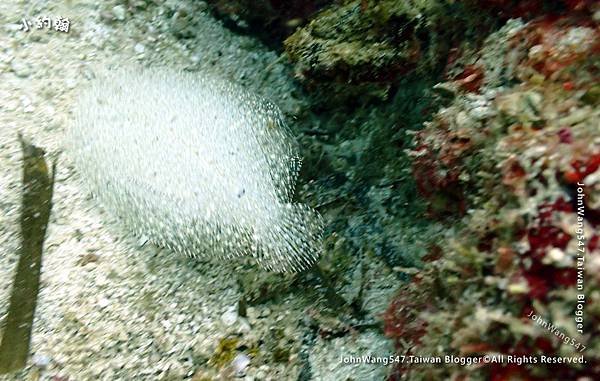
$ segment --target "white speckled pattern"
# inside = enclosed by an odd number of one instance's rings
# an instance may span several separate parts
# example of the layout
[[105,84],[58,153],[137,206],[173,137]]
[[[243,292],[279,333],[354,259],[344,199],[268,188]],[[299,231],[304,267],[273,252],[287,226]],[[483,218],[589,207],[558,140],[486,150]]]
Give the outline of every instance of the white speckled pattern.
[[82,94],[78,101],[73,125],[70,131],[71,150],[78,169],[102,204],[121,218],[136,234],[148,236],[154,243],[191,256],[220,256],[253,255],[265,268],[276,271],[298,271],[310,267],[319,256],[323,223],[318,213],[304,205],[290,203],[300,164],[293,138],[285,126],[279,108],[235,85],[210,75],[172,71],[168,69],[130,69],[111,71],[93,82]]

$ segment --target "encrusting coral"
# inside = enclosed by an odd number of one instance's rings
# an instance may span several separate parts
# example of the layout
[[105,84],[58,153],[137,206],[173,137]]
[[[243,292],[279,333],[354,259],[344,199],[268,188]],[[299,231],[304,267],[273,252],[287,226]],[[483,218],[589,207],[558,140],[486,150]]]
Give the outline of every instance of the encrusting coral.
[[189,74],[162,69],[142,70],[120,70],[107,73],[106,78],[95,81],[80,97],[75,113],[75,122],[71,130],[72,152],[77,168],[104,206],[117,215],[138,234],[147,236],[154,243],[191,256],[215,256],[228,257],[245,254],[252,255],[266,268],[278,271],[295,271],[307,268],[315,262],[321,249],[322,220],[318,213],[305,205],[291,202],[300,164],[295,145],[277,107],[218,77],[205,73]]
[[[455,363],[436,368],[426,364],[399,364],[389,379],[426,380],[430,379],[553,380],[596,379],[600,378],[600,147],[599,68],[600,36],[597,13],[575,12],[560,16],[543,16],[526,23],[510,19],[503,28],[490,36],[480,52],[466,52],[446,69],[447,81],[435,87],[449,101],[415,137],[415,147],[409,152],[413,158],[413,173],[421,193],[428,202],[430,215],[448,223],[445,241],[431,247],[423,269],[402,289],[384,314],[386,334],[394,340],[399,352],[425,356],[477,356],[501,354],[524,358],[528,356],[584,356],[586,363],[490,363],[467,367]],[[553,332],[530,318],[538,315],[556,328]]]

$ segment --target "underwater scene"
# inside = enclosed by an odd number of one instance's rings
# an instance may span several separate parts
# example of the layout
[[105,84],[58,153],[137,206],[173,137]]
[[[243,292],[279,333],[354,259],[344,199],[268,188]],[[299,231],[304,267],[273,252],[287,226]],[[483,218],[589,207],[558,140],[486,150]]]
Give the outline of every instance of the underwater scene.
[[0,4],[0,381],[181,381],[438,381],[600,381],[600,2],[590,0],[68,0],[4,0]]

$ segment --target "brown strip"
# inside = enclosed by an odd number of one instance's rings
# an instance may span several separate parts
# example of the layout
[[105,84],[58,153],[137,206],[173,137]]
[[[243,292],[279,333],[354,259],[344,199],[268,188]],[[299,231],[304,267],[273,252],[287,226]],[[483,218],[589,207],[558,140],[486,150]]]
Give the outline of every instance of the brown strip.
[[20,223],[21,229],[22,243],[7,316],[4,322],[4,330],[0,347],[0,374],[15,371],[24,367],[28,357],[34,314],[38,296],[42,259],[43,246],[52,204],[51,202],[54,182],[55,162],[50,175],[44,156],[44,151],[24,140],[19,133],[23,154],[23,188],[22,209]]

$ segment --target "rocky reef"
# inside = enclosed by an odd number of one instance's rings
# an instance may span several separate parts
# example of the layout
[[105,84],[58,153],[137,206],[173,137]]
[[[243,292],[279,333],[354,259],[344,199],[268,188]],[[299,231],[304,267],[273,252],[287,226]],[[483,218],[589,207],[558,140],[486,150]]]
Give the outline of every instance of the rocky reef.
[[475,38],[474,26],[482,27],[493,18],[485,14],[478,19],[471,17],[469,4],[463,2],[429,1],[345,1],[340,5],[330,7],[321,12],[306,26],[298,30],[285,41],[286,51],[295,65],[298,77],[321,81],[325,80],[349,83],[378,82],[389,82],[417,68],[422,72],[434,70],[439,66],[441,60],[458,40],[463,39],[468,35]]
[[[28,18],[51,13],[72,18],[72,32],[64,35],[45,30],[21,31],[22,3],[14,0],[0,4],[0,17],[7,32],[0,36],[0,99],[7,112],[0,113],[1,178],[7,189],[0,196],[0,271],[0,278],[8,280],[17,250],[19,162],[14,131],[20,128],[59,159],[55,200],[48,235],[39,306],[32,336],[31,365],[7,379],[43,378],[61,380],[108,378],[119,379],[210,380],[242,378],[249,380],[513,380],[583,380],[600,378],[599,242],[600,174],[598,26],[600,11],[592,0],[410,0],[319,0],[282,2],[277,0],[113,0],[100,4],[85,0],[76,6],[36,2]],[[167,66],[190,72],[214,72],[279,105],[305,160],[293,198],[318,210],[326,222],[322,257],[310,270],[295,274],[266,273],[250,261],[198,262],[171,255],[144,241],[108,228],[115,222],[82,193],[79,175],[60,151],[78,89],[95,77],[96,67],[116,67],[135,62],[143,66]],[[388,355],[475,357],[509,355],[520,359],[519,363],[459,364],[347,364],[343,356]],[[584,356],[587,363],[533,363],[528,356]],[[9,299],[0,288],[0,301]]]
[[[600,175],[599,43],[598,16],[584,10],[565,14],[541,16],[528,22],[509,20],[503,28],[491,35],[480,50],[465,52],[446,68],[446,81],[434,87],[446,103],[414,138],[414,146],[410,151],[414,176],[421,194],[427,200],[430,216],[445,221],[445,237],[440,243],[431,245],[423,269],[402,288],[385,313],[385,333],[395,341],[399,352],[420,355],[478,356],[500,354],[524,357],[531,355],[585,356],[586,364],[493,363],[470,367],[460,365],[436,367],[422,365],[398,366],[389,379],[518,379],[537,380],[597,379],[600,374],[600,309],[599,247]],[[538,316],[555,327],[552,331],[530,316]]]

